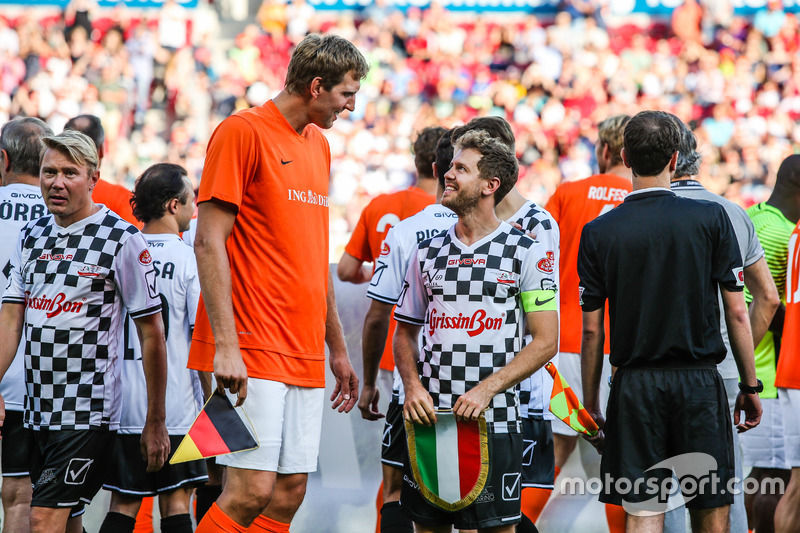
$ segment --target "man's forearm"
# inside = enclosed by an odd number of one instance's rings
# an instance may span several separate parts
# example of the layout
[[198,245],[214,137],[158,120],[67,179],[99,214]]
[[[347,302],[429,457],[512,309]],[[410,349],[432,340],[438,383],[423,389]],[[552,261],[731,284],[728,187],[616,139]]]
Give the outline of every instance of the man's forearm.
[[238,339],[231,298],[232,290],[230,265],[224,241],[202,241],[198,239],[195,246],[199,279],[204,303],[214,337],[217,348],[234,347],[238,349]]
[[395,358],[395,365],[401,377],[403,384],[406,389],[417,386],[422,386],[420,381],[417,363],[419,359],[419,349],[418,345],[419,327],[398,322],[397,329],[393,341],[393,351]]
[[599,409],[599,387],[602,376],[603,354],[605,339],[603,308],[598,312],[583,313],[583,331],[581,347],[581,372],[583,387],[584,404],[587,409]]
[[742,294],[738,292],[727,292],[723,289],[722,294],[725,317],[731,349],[738,368],[741,383],[752,386],[756,386],[756,377],[753,340],[750,325],[749,317],[746,310]]
[[328,287],[326,301],[327,308],[326,317],[326,329],[325,340],[330,352],[331,357],[347,357],[347,350],[342,327],[337,310],[333,282],[330,273],[328,276]]
[[24,305],[15,303],[4,303],[0,309],[0,339],[3,339],[0,343],[0,382],[13,361],[21,339],[22,325],[24,318]]
[[167,358],[162,319],[159,313],[142,318],[150,323],[144,328],[137,322],[137,327],[140,338],[147,394],[147,419],[152,422],[163,421],[165,417],[165,405],[167,374]]
[[763,257],[743,270],[745,285],[753,296],[753,300],[748,309],[749,319],[754,345],[758,345],[768,330],[778,307],[781,303],[777,288],[765,259]]
[[386,344],[388,334],[392,305],[373,300],[365,318],[362,336],[362,355],[363,363],[364,385],[375,387],[379,370],[380,363]]

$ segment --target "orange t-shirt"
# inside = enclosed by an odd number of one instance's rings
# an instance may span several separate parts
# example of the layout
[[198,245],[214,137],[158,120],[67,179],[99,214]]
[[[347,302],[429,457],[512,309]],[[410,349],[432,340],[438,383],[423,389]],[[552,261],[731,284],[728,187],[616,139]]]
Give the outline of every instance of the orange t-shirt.
[[130,203],[132,192],[126,188],[117,184],[113,184],[102,179],[99,179],[92,192],[92,198],[93,202],[104,205],[126,221],[140,228],[142,227],[142,223],[134,217]]
[[[324,347],[328,277],[328,238],[329,218],[328,199],[330,153],[327,141],[317,126],[309,125],[300,136],[284,118],[271,100],[262,106],[241,111],[223,121],[210,138],[197,203],[215,199],[239,207],[236,219],[226,246],[231,267],[232,301],[240,348],[249,376],[307,387],[323,387],[325,374]],[[213,371],[214,339],[203,300],[201,295],[189,360],[190,369]]]
[[[562,352],[573,353],[580,353],[582,333],[582,311],[579,303],[577,263],[578,251],[581,233],[585,224],[620,204],[632,189],[631,181],[613,174],[599,174],[588,178],[560,185],[551,197],[545,207],[558,223],[560,230],[560,255],[561,327],[560,348]],[[605,324],[605,338],[604,353],[610,353],[609,317],[606,309]]]
[[[362,262],[374,262],[379,257],[384,239],[390,228],[398,222],[415,214],[435,202],[435,197],[416,187],[411,187],[405,190],[377,196],[364,209],[349,242],[344,251]],[[387,340],[379,367],[390,371],[394,369],[391,340],[396,327],[396,323],[392,315],[388,332]]]
[[800,389],[800,223],[795,228],[789,240],[786,280],[786,307],[780,353],[778,360],[775,387]]

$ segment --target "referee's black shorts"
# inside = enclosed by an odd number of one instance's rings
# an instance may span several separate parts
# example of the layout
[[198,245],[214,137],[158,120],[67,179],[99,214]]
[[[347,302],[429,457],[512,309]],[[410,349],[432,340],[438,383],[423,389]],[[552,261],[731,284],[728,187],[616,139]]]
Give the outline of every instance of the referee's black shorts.
[[[663,512],[670,492],[681,490],[688,509],[714,508],[732,504],[734,499],[727,485],[734,474],[732,425],[723,381],[716,368],[703,366],[692,368],[621,368],[616,372],[609,399],[601,467],[602,490],[599,501],[615,504],[637,504],[635,509]],[[678,481],[672,479],[673,469]]]

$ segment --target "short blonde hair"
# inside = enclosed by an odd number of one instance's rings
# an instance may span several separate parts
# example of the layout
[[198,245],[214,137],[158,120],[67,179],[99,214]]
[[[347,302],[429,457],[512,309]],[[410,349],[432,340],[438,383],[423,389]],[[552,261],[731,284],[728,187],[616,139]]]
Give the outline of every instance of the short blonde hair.
[[[67,156],[73,163],[87,167],[91,176],[99,167],[99,158],[97,150],[93,140],[88,136],[76,130],[66,130],[59,134],[46,136],[41,138],[46,148],[55,150]],[[44,151],[41,156],[44,157]]]
[[307,91],[312,80],[317,77],[322,78],[322,87],[329,92],[335,85],[341,83],[347,73],[352,73],[354,79],[360,80],[365,78],[369,70],[369,65],[366,59],[354,45],[345,39],[334,35],[328,35],[310,34],[303,39],[294,51],[289,63],[285,85],[286,91],[291,94],[302,95]]
[[623,147],[623,136],[625,128],[631,117],[627,115],[617,115],[606,119],[598,124],[598,143],[602,143],[608,146],[611,159],[610,165],[614,166],[622,164],[621,151]]

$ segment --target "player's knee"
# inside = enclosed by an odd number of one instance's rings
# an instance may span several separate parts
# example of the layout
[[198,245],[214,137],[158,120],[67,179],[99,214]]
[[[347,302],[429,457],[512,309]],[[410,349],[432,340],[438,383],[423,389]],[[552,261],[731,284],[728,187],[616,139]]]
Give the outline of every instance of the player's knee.
[[64,524],[57,524],[61,520],[56,520],[51,509],[36,507],[32,507],[30,515],[30,529],[31,533],[51,533],[65,527],[68,515],[64,515]]
[[288,476],[282,480],[279,485],[281,489],[283,499],[284,499],[290,502],[296,502],[298,506],[303,500],[306,494],[307,480],[306,476]]
[[385,502],[399,501],[401,496],[403,479],[403,470],[393,468],[384,470],[383,497]]
[[17,506],[29,506],[31,502],[32,494],[31,484],[29,478],[13,478],[7,477],[3,479],[2,487],[0,490],[0,496],[4,509],[8,509]]
[[159,500],[161,515],[164,517],[187,514],[189,511],[189,506],[191,493],[191,489],[180,488],[170,492],[159,495]]

